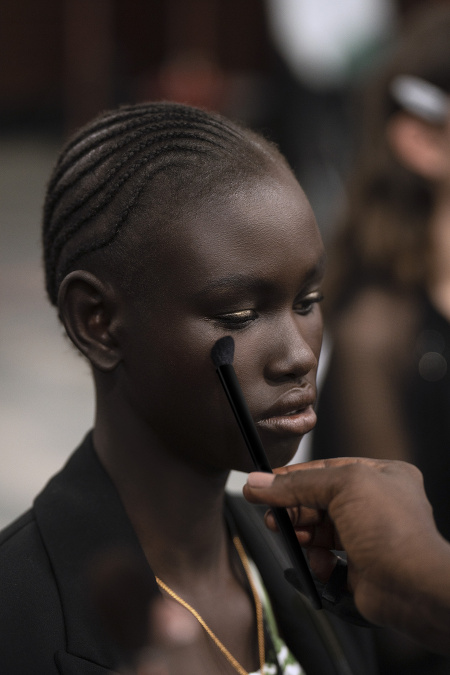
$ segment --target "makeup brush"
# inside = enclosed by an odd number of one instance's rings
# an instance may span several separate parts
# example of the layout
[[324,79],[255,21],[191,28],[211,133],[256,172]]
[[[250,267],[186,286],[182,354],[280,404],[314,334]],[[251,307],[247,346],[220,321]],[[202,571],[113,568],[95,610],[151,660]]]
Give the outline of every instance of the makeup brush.
[[[247,405],[233,366],[234,354],[234,339],[230,336],[224,336],[215,343],[211,351],[211,357],[222,385],[240,429],[257,471],[272,473],[272,469],[269,462]],[[281,507],[273,507],[272,511],[279,529],[282,535],[302,593],[309,599],[314,608],[320,609],[322,604],[304,554],[298,542],[293,525],[286,509]],[[287,578],[291,577],[290,573]]]

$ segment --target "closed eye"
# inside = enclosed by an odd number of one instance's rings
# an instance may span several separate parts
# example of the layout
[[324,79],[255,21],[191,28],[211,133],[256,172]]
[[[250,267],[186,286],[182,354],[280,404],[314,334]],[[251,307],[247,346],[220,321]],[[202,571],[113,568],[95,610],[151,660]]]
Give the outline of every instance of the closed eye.
[[316,291],[311,293],[294,304],[294,309],[298,314],[303,315],[308,315],[312,310],[315,304],[320,303],[323,299],[323,295],[320,291]]
[[231,328],[236,328],[243,327],[250,322],[258,318],[258,315],[256,311],[252,309],[248,309],[244,310],[241,310],[224,314],[215,317],[215,320],[221,324]]

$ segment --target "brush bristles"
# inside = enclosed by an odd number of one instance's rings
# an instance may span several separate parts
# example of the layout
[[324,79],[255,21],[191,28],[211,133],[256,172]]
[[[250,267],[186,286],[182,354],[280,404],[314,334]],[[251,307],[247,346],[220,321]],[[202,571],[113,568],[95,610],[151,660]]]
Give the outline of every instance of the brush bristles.
[[224,336],[218,340],[214,345],[211,351],[211,357],[214,364],[216,368],[225,365],[230,365],[233,363],[234,355],[234,339],[230,336]]

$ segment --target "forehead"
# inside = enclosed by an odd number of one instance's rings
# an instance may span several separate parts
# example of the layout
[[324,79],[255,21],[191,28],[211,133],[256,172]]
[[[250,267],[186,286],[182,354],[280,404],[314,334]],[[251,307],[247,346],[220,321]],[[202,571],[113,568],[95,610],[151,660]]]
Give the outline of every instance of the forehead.
[[181,293],[213,286],[220,278],[238,276],[273,277],[280,274],[292,278],[293,283],[319,264],[323,256],[322,241],[310,206],[299,184],[289,171],[284,169],[247,180],[244,184],[223,186],[198,202],[192,203],[178,217],[176,222],[159,236],[156,248],[159,252],[156,263],[159,283],[168,288],[176,285]]

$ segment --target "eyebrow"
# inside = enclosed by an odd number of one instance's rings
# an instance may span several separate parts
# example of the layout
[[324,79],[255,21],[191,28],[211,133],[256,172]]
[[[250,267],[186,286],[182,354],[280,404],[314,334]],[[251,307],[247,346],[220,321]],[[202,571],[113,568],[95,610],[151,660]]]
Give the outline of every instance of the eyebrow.
[[245,274],[233,274],[209,281],[205,285],[196,295],[200,298],[206,296],[212,292],[216,291],[243,290],[263,290],[270,287],[270,284],[264,279]]
[[[263,278],[257,277],[243,273],[244,274],[233,274],[209,281],[205,285],[196,295],[200,298],[206,296],[210,293],[215,291],[244,290],[250,290],[261,291],[271,288],[272,283]],[[323,275],[326,261],[326,255],[324,252],[320,258],[307,272],[302,282],[305,284],[314,279]]]

